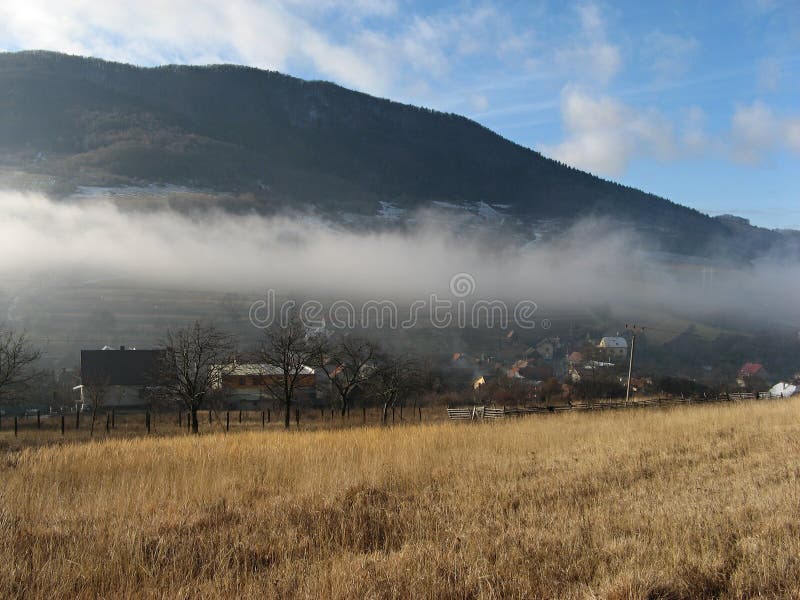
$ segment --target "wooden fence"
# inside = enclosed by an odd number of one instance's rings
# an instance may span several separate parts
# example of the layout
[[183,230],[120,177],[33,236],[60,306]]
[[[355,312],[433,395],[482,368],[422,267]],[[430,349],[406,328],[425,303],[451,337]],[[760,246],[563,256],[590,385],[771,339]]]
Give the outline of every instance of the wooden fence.
[[513,417],[520,417],[533,414],[543,414],[570,411],[593,411],[681,405],[740,401],[747,400],[780,399],[784,396],[767,393],[752,393],[739,392],[714,396],[694,397],[668,397],[625,400],[577,401],[566,404],[518,407],[505,407],[483,406],[448,408],[447,413],[449,419],[455,421],[489,421]]
[[[29,436],[38,433],[52,437],[64,436],[72,438],[88,435],[91,429],[94,435],[106,434],[131,435],[191,433],[191,413],[185,410],[170,411],[123,408],[104,408],[99,410],[92,425],[92,413],[75,411],[53,412],[32,409],[11,414],[0,411],[0,433],[13,432],[14,436],[25,433]],[[400,405],[388,409],[386,423],[383,422],[383,406],[361,406],[349,408],[343,415],[338,409],[327,407],[292,407],[289,414],[291,428],[333,428],[363,425],[408,424],[442,418],[427,407],[419,405],[406,406]],[[204,409],[198,411],[199,430],[221,432],[270,429],[283,429],[285,420],[285,408],[263,408],[265,409],[213,410]]]

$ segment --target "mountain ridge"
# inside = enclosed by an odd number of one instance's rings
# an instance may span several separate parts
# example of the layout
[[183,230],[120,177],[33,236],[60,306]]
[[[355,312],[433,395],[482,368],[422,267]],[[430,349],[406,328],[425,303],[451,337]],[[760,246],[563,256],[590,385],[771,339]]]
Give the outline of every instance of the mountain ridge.
[[334,213],[376,214],[385,203],[406,210],[429,207],[435,202],[457,205],[504,205],[523,230],[533,222],[552,219],[567,224],[594,215],[632,224],[666,251],[702,255],[724,248],[745,259],[766,248],[780,247],[797,236],[713,218],[664,198],[591,175],[558,162],[511,141],[465,117],[377,98],[327,82],[307,81],[284,74],[236,65],[143,67],[43,51],[0,53],[0,154],[0,166],[50,177],[55,191],[65,195],[82,185],[173,184],[205,189],[239,198],[238,206],[262,212],[288,207]]

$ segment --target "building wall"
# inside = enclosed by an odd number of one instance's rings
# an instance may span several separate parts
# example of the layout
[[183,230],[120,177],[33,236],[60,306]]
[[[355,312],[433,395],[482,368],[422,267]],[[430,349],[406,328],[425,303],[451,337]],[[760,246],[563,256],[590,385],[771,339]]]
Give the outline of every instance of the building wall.
[[[148,402],[144,394],[144,387],[140,386],[108,386],[103,397],[103,405],[109,407],[141,406]],[[82,386],[80,396],[81,403],[91,404],[91,398],[86,388]]]
[[[236,403],[257,404],[274,400],[265,390],[266,385],[270,383],[282,386],[282,376],[272,376],[250,375],[245,376],[229,375],[222,380],[226,398],[231,402]],[[296,402],[302,404],[312,403],[316,398],[316,379],[314,374],[300,376],[296,384],[294,395]]]

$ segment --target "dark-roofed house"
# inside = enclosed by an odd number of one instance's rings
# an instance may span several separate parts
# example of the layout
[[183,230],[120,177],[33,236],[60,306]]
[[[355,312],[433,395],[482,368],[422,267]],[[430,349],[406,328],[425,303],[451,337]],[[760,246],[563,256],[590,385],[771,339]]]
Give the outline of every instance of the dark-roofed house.
[[164,350],[145,350],[127,349],[123,346],[118,350],[81,350],[81,384],[78,388],[82,403],[90,403],[88,388],[94,386],[103,388],[104,405],[112,406],[130,406],[143,405],[149,402],[148,391],[156,386],[160,367],[164,357]]

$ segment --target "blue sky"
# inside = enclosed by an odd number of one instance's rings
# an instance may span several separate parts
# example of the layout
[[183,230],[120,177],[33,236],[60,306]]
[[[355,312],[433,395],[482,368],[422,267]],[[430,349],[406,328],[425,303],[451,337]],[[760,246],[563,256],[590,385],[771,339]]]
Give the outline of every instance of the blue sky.
[[376,95],[466,115],[518,143],[593,173],[649,191],[712,214],[735,213],[763,226],[800,228],[800,4],[799,0],[756,0],[641,2],[472,1],[432,2],[393,0],[144,0],[114,3],[83,0],[0,0],[0,50],[44,48],[141,64],[231,62],[278,70],[304,78],[326,79]]

